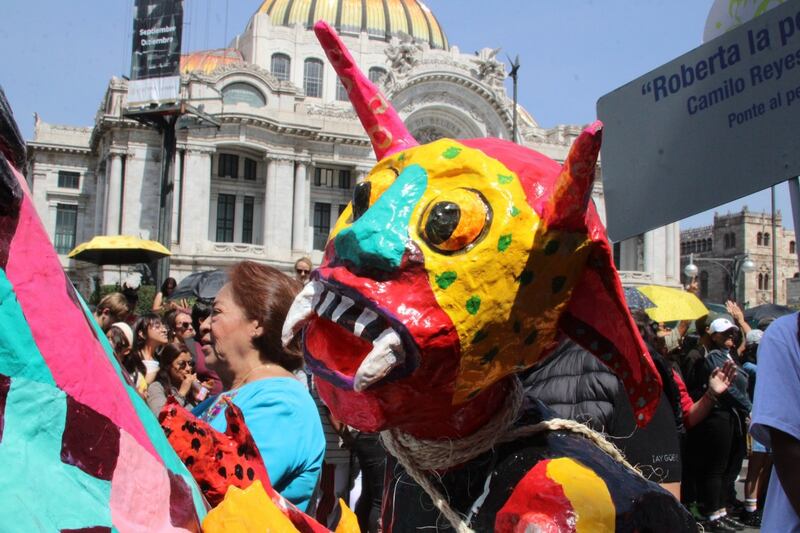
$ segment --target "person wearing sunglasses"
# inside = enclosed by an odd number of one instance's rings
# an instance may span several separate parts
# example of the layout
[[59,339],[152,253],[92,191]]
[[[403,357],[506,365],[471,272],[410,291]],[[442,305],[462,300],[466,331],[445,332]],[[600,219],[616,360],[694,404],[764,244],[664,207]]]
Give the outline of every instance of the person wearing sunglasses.
[[312,263],[310,258],[306,257],[302,257],[296,261],[295,266],[295,278],[299,281],[304,284],[308,283],[311,270],[312,270]]
[[164,321],[168,329],[170,342],[178,341],[183,343],[187,339],[194,337],[196,332],[193,323],[191,315],[181,310],[171,310],[165,316]]
[[197,391],[201,390],[195,371],[195,364],[189,351],[185,346],[177,344],[166,344],[159,354],[160,367],[155,380],[149,386],[147,392],[147,403],[153,413],[157,416],[165,404],[169,396],[173,396],[180,405],[190,409],[198,404]]

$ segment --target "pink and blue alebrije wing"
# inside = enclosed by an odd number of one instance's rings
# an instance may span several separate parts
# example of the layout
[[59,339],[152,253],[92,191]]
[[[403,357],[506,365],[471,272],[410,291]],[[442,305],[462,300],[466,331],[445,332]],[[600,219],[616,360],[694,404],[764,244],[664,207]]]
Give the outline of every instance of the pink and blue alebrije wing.
[[0,531],[198,531],[206,510],[198,487],[169,445],[154,416],[132,388],[125,383],[110,346],[66,276],[33,205],[25,180],[19,171],[25,163],[25,149],[4,94],[0,88]]

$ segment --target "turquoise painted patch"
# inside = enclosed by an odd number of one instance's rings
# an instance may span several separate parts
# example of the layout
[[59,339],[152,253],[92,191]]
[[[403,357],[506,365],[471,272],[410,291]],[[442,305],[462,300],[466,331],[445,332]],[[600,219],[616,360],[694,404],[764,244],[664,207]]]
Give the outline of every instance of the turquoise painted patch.
[[380,197],[355,223],[341,231],[335,239],[334,246],[338,257],[351,263],[358,267],[393,271],[399,267],[406,249],[409,221],[414,208],[427,188],[427,172],[420,165],[414,164],[405,168],[395,181]]
[[54,379],[50,370],[40,352],[30,330],[10,281],[4,271],[0,268],[0,330],[14,334],[0,334],[0,373],[12,377],[23,377],[37,382],[55,385]]
[[13,518],[15,531],[58,531],[64,529],[79,529],[94,526],[111,527],[110,499],[112,482],[95,478],[77,468],[61,462],[61,438],[64,431],[67,405],[65,393],[53,385],[20,378],[12,378],[5,409],[3,438],[0,442],[0,462],[3,466],[3,474],[0,478],[0,492],[7,496],[0,500],[0,516]]

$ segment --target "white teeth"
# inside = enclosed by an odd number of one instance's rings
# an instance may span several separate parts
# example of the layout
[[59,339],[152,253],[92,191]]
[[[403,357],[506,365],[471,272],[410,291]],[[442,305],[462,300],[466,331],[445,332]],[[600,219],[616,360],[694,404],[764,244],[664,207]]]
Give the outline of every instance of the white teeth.
[[343,295],[339,304],[333,312],[331,316],[331,320],[338,323],[339,320],[344,313],[354,304],[353,300]]
[[400,337],[392,328],[386,328],[374,342],[372,350],[362,362],[357,371],[354,378],[354,390],[360,392],[387,376],[391,370],[404,362],[405,356]]
[[325,311],[331,304],[335,300],[336,296],[332,291],[326,293],[324,300],[317,310],[317,315],[322,315]]
[[357,319],[354,328],[354,334],[360,337],[366,327],[378,317],[376,313],[369,309],[365,308]]
[[314,313],[314,308],[324,290],[322,283],[315,281],[310,281],[296,297],[289,310],[283,326],[281,339],[284,346],[287,346],[304,325],[311,317]]

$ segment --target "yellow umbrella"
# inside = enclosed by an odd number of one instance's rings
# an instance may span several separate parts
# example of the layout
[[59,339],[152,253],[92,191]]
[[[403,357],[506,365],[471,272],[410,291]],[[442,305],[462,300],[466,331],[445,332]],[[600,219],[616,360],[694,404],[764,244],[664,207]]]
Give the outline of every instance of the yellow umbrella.
[[705,306],[693,293],[678,289],[654,285],[638,287],[639,291],[652,301],[655,306],[644,310],[655,322],[667,322],[681,320],[693,320],[708,314],[708,310]]
[[126,235],[109,235],[107,236],[97,236],[88,241],[77,246],[69,252],[68,257],[100,265],[115,265],[145,263],[151,263],[163,257],[171,255],[170,251],[159,242]]

